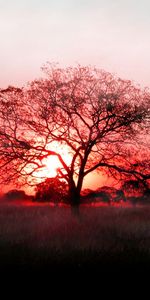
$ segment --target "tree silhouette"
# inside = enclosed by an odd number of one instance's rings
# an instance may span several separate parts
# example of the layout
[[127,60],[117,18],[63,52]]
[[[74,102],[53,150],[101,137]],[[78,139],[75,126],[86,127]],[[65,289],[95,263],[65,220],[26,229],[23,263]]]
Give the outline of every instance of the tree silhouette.
[[59,178],[55,177],[53,178],[48,178],[44,181],[38,184],[36,187],[35,201],[50,202],[52,202],[56,204],[56,205],[60,202],[67,202],[67,187],[68,189],[66,182],[60,180]]
[[125,196],[123,190],[114,188],[114,187],[107,186],[103,186],[97,189],[97,193],[106,193],[109,197],[109,201],[113,203],[114,202],[126,201]]
[[144,195],[144,193],[148,190],[148,186],[143,181],[135,179],[129,179],[131,180],[127,180],[123,183],[122,188],[124,192],[127,196],[132,196],[137,197],[135,196],[140,196]]
[[[67,182],[69,189],[68,191],[72,208],[78,210],[80,202],[80,195],[84,178],[89,174],[95,170],[105,172],[118,180],[127,175],[142,178],[150,175],[145,167],[139,166],[142,155],[142,151],[149,151],[145,141],[149,128],[150,112],[150,95],[148,90],[141,90],[129,81],[118,78],[105,71],[89,67],[78,66],[78,67],[62,69],[54,65],[48,64],[43,69],[45,76],[41,79],[33,81],[25,88],[21,89],[10,87],[8,89],[0,91],[0,162],[1,178],[6,182],[12,180],[18,180],[23,184],[33,184],[36,179],[38,171],[43,168],[43,159],[52,156],[56,156],[59,160],[62,167],[58,169],[58,176]],[[59,149],[62,146],[67,147],[69,154],[72,158],[71,162],[68,166]],[[53,142],[57,143],[58,151],[53,149]],[[135,155],[139,159],[137,164],[135,160]]]
[[21,190],[13,189],[9,191],[4,194],[4,198],[6,198],[8,200],[24,200],[28,198],[28,197],[25,192],[26,191]]

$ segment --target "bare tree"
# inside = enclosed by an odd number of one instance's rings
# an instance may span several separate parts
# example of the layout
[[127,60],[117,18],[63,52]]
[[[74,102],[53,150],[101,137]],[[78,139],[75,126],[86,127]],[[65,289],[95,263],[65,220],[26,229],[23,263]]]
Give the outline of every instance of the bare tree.
[[[84,179],[87,175],[95,170],[102,171],[118,179],[125,175],[132,176],[150,176],[146,169],[138,167],[142,157],[142,151],[148,151],[147,145],[144,144],[145,138],[148,135],[150,115],[150,94],[148,90],[142,90],[138,87],[133,85],[131,81],[120,79],[104,71],[82,66],[64,69],[48,64],[43,69],[45,73],[45,77],[34,81],[24,89],[19,89],[10,87],[6,90],[0,90],[0,165],[1,175],[4,180],[16,179],[23,183],[33,184],[37,177],[38,172],[43,166],[43,159],[52,155],[58,157],[62,167],[58,169],[58,176],[66,181],[69,187],[70,202],[73,208],[78,209],[80,201],[80,194]],[[69,155],[72,157],[71,163],[67,164],[58,147],[67,147]],[[53,146],[54,142],[57,144],[58,151],[54,150]],[[135,155],[138,157],[138,165],[136,164]]]

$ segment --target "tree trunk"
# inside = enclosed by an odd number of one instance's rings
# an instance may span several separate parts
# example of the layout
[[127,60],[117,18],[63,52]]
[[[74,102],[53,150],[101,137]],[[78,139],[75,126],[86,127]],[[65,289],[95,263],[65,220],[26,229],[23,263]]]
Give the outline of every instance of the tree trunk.
[[75,186],[71,188],[70,189],[70,196],[69,194],[70,198],[71,210],[73,216],[78,217],[79,217],[79,213],[80,199],[80,194]]
[[[79,210],[80,203],[81,197],[80,195],[83,181],[83,174],[79,174],[81,175],[79,176],[77,186],[75,183],[73,179],[74,178],[70,178],[69,187],[69,195],[71,207],[72,216],[73,214],[74,216],[79,218],[80,213]],[[84,172],[79,172],[82,173]]]

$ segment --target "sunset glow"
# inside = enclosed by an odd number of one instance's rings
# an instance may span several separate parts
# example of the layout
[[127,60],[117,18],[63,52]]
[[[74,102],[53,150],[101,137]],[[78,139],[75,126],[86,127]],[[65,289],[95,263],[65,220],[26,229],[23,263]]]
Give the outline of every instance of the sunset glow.
[[[53,155],[46,158],[42,159],[43,169],[39,170],[38,173],[38,177],[44,177],[48,178],[51,177],[55,177],[57,174],[57,170],[58,168],[62,168],[62,166],[57,156]],[[59,144],[55,143],[52,143],[54,144],[48,146],[47,148],[50,150],[54,151],[62,156],[63,159],[65,163],[69,166],[71,162],[72,158],[72,156],[73,155],[69,154],[69,151],[66,145],[60,146]]]
[[45,166],[44,170],[40,172],[43,174],[41,174],[42,176],[51,177],[55,177],[57,174],[57,168],[60,168],[61,166],[61,165],[58,158],[55,156],[51,156],[46,159],[43,159],[43,163]]

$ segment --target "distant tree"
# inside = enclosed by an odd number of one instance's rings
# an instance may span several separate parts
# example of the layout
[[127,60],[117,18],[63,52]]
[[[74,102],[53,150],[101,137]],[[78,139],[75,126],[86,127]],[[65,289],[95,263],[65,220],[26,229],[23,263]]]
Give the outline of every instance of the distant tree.
[[149,203],[150,199],[150,186],[147,186],[145,190],[144,191],[143,196],[144,200],[148,201]]
[[99,201],[100,201],[110,204],[111,200],[110,195],[107,191],[103,190],[99,191],[101,190],[97,191],[95,191],[95,196],[98,200]]
[[[135,176],[141,178],[146,178],[150,176],[149,169],[139,165],[143,151],[148,152],[149,148],[145,143],[149,128],[150,114],[150,95],[149,90],[142,90],[138,87],[133,85],[131,81],[119,79],[107,72],[93,68],[80,66],[72,68],[63,69],[53,65],[48,64],[44,69],[46,77],[34,81],[24,89],[20,89],[11,87],[5,90],[0,90],[0,164],[1,178],[7,182],[19,180],[23,184],[33,184],[36,179],[38,171],[43,168],[44,158],[51,156],[56,156],[59,160],[62,167],[58,171],[58,176],[66,181],[69,188],[68,193],[73,211],[78,212],[80,201],[80,196],[84,178],[93,171],[97,170],[115,178],[120,180],[126,176]],[[68,165],[59,150],[59,146],[68,148],[69,155],[73,158]],[[54,141],[58,146],[58,151],[52,149]],[[138,166],[134,158],[138,158]]]
[[135,197],[137,196],[138,197],[143,195],[146,188],[144,183],[143,185],[143,181],[136,180],[130,179],[132,180],[128,180],[123,183],[122,188],[125,194],[130,197],[134,196]]
[[107,186],[103,186],[99,188],[98,187],[97,192],[99,191],[99,193],[105,192],[103,193],[106,193],[109,197],[109,201],[111,202],[115,202],[126,201],[125,196],[123,190],[119,189],[121,190],[119,190],[113,187]]
[[110,203],[110,198],[108,193],[104,191],[94,190],[96,191],[90,190],[89,191],[89,192],[84,194],[83,196],[82,194],[83,203],[89,203],[98,202],[102,202],[100,201]]
[[117,190],[116,191],[116,196],[114,200],[115,202],[119,202],[122,201],[126,202],[126,198],[123,190],[121,189]]
[[21,190],[13,189],[9,191],[4,194],[4,198],[8,200],[22,200],[26,199],[27,195],[26,195],[25,191]]
[[81,203],[85,204],[89,204],[93,203],[94,200],[92,196],[90,196],[94,194],[94,191],[92,189],[86,188],[82,190],[81,193]]
[[60,202],[67,202],[67,195],[68,191],[67,190],[68,188],[66,182],[62,181],[57,177],[53,177],[55,178],[48,178],[44,181],[38,184],[36,188],[35,201],[50,202],[57,204]]

